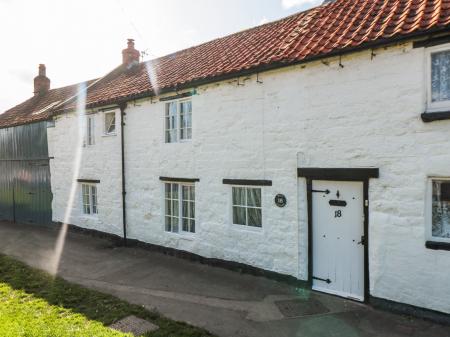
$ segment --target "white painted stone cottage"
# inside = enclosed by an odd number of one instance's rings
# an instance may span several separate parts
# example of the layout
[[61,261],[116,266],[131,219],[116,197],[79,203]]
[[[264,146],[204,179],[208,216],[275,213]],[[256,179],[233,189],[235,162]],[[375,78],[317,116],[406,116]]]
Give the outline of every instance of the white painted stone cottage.
[[310,282],[313,289],[358,300],[383,303],[436,314],[450,314],[450,165],[450,2],[445,0],[338,0],[289,17],[143,63],[131,39],[123,53],[123,64],[102,78],[69,87],[42,91],[38,79],[35,97],[0,116],[0,126],[6,127],[43,120],[52,120],[48,133],[54,221],[107,233],[216,260],[228,261]]

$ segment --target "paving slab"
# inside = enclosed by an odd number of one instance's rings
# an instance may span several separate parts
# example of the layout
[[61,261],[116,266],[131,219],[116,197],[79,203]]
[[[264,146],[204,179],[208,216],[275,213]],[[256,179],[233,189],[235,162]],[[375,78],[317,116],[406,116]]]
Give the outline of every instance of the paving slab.
[[108,326],[112,329],[117,330],[124,333],[130,333],[137,337],[143,335],[144,333],[151,332],[158,330],[159,328],[158,326],[152,323],[132,315],[124,318]]
[[[204,328],[221,337],[377,337],[450,337],[450,327],[377,310],[363,304],[288,285],[261,277],[239,273],[137,248],[115,247],[106,239],[95,238],[84,234],[69,232],[66,236],[58,270],[58,275],[72,282],[111,294],[128,301],[159,312],[171,319],[182,321]],[[0,222],[0,252],[17,258],[34,267],[51,270],[55,255],[55,245],[59,232],[53,228],[44,226],[15,224]]]

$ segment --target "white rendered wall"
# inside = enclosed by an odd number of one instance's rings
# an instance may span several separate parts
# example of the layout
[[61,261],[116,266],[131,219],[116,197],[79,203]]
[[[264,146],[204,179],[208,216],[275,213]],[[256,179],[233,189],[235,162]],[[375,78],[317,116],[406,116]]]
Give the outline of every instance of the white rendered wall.
[[[305,180],[297,178],[297,167],[380,167],[380,178],[370,180],[370,246],[370,293],[374,296],[450,313],[450,299],[445,297],[450,279],[450,253],[425,249],[427,223],[425,217],[427,176],[450,176],[450,121],[424,124],[419,117],[425,108],[425,53],[423,49],[413,49],[408,45],[376,50],[373,61],[369,51],[342,58],[344,68],[338,67],[338,60],[332,60],[328,66],[318,62],[260,74],[261,84],[257,83],[255,75],[241,84],[229,81],[197,88],[198,94],[192,97],[193,111],[193,140],[186,143],[164,144],[164,102],[144,100],[128,106],[126,121],[127,216],[129,237],[151,243],[189,251],[204,256],[240,262],[307,280],[307,210]],[[78,191],[70,223],[121,235],[120,136],[100,138],[102,118],[99,114],[97,145],[83,149],[80,178],[99,179],[99,213],[96,219],[82,217]],[[73,173],[73,146],[77,123],[72,113],[57,120],[55,128],[49,129],[50,155],[56,157],[51,163],[54,221],[62,221]],[[201,179],[196,185],[197,234],[189,235],[168,233],[163,230],[163,186],[159,176]],[[272,187],[263,187],[263,229],[249,229],[231,224],[231,187],[221,183],[223,178],[240,179],[266,179],[274,181]],[[275,207],[273,199],[278,192],[286,195],[289,204],[284,208]]]
[[[122,235],[121,168],[120,135],[119,121],[121,113],[116,109],[116,122],[117,136],[104,136],[103,112],[95,113],[95,145],[84,145],[84,137],[82,133],[85,129],[83,125],[83,119],[78,112],[61,115],[56,119],[54,128],[48,128],[49,156],[55,158],[50,161],[51,176],[53,199],[52,208],[54,221],[64,222],[86,228]],[[81,185],[76,179],[101,180],[97,186],[99,215],[83,215],[82,208]]]

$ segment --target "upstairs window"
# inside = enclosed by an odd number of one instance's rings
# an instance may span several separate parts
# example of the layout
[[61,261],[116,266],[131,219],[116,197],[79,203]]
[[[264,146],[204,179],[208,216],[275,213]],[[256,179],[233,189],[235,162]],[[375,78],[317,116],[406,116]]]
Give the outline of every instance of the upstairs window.
[[254,227],[262,227],[262,215],[261,192],[261,188],[245,187],[232,187],[232,202],[233,224],[249,226]]
[[435,111],[450,110],[450,50],[440,46],[429,49],[429,87],[428,110]]
[[432,231],[431,235],[433,239],[437,239],[440,241],[444,241],[450,240],[450,180],[432,180]]
[[111,111],[109,112],[105,112],[104,115],[104,131],[105,135],[115,135],[116,133],[116,116],[115,111]]
[[83,210],[83,214],[90,215],[98,214],[97,197],[97,186],[94,184],[87,184],[83,183],[81,186],[82,186],[82,196]]
[[178,232],[180,231],[188,233],[195,233],[195,187],[193,184],[165,183],[165,229],[169,232]]
[[165,143],[173,143],[192,139],[192,104],[191,100],[185,100],[179,101],[166,103],[165,108]]
[[94,145],[95,143],[95,123],[94,116],[87,116],[86,125],[86,144],[89,145]]

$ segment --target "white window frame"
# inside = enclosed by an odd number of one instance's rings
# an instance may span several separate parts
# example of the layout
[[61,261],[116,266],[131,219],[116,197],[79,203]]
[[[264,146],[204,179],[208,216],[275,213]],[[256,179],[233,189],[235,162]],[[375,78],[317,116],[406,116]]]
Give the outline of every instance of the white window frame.
[[[196,204],[196,188],[195,183],[180,182],[174,181],[163,181],[163,218],[164,230],[166,233],[170,233],[190,235],[194,235],[198,230],[198,226]],[[166,217],[169,216],[167,212],[167,207],[166,202],[169,200],[178,200],[178,230],[175,231],[173,227],[169,230],[167,228],[166,221]],[[184,217],[183,210],[183,200],[182,191],[183,187],[190,187],[194,188],[194,201],[193,199],[194,207],[194,217],[189,216],[190,214]],[[178,199],[168,199],[166,195],[166,185],[178,185]],[[194,231],[185,231],[183,228],[183,219],[189,219],[194,220]],[[185,201],[193,202],[190,199]]]
[[86,116],[85,135],[85,143],[88,147],[89,146],[95,145],[95,115],[88,115]]
[[[230,206],[231,204],[230,211],[230,222],[234,228],[239,228],[245,230],[258,231],[262,231],[264,228],[264,190],[263,186],[247,185],[230,185]],[[238,224],[234,224],[233,207],[239,205],[234,205],[233,200],[233,188],[260,189],[261,191],[261,207],[245,206],[239,206],[245,208],[261,208],[261,226],[252,226],[248,225],[248,220],[247,218],[248,216],[246,211],[246,225]]]
[[434,176],[428,178],[427,187],[427,191],[426,195],[427,199],[426,206],[426,220],[425,222],[427,227],[426,230],[426,234],[427,240],[437,242],[445,242],[450,243],[450,238],[435,237],[432,233],[432,227],[433,223],[432,216],[432,205],[433,189],[432,185],[433,181],[450,181],[450,177],[444,177]]
[[[114,110],[108,110],[103,112],[103,121],[104,135],[109,136],[113,136],[117,135],[117,118],[116,111]],[[107,115],[113,115],[114,117],[114,127],[115,125],[114,131],[110,132],[107,131],[108,127],[106,124],[107,119]]]
[[[81,206],[82,214],[85,216],[97,216],[98,214],[98,191],[97,184],[93,183],[81,183]],[[85,203],[85,195],[89,196],[88,197],[88,204]],[[89,206],[89,212],[86,212],[86,210],[85,206]],[[85,194],[85,188],[89,189],[87,194]],[[95,189],[95,194],[94,192]]]
[[[193,103],[191,97],[182,99],[165,102],[164,107],[164,142],[168,144],[188,142],[192,141],[193,135]],[[181,138],[183,128],[181,122],[181,105],[186,102],[191,102],[191,113],[190,111],[191,119],[191,138]],[[167,106],[170,104],[176,104],[177,109],[176,112],[176,125],[177,125],[176,129],[168,129],[168,125],[166,124],[167,112]],[[167,134],[167,130],[176,130],[176,141],[168,141]]]
[[450,100],[443,101],[439,102],[432,102],[432,73],[431,62],[432,54],[440,52],[449,51],[450,53],[450,44],[446,44],[444,45],[436,46],[434,47],[426,48],[426,60],[427,94],[427,112],[438,112],[445,111],[450,109]]

